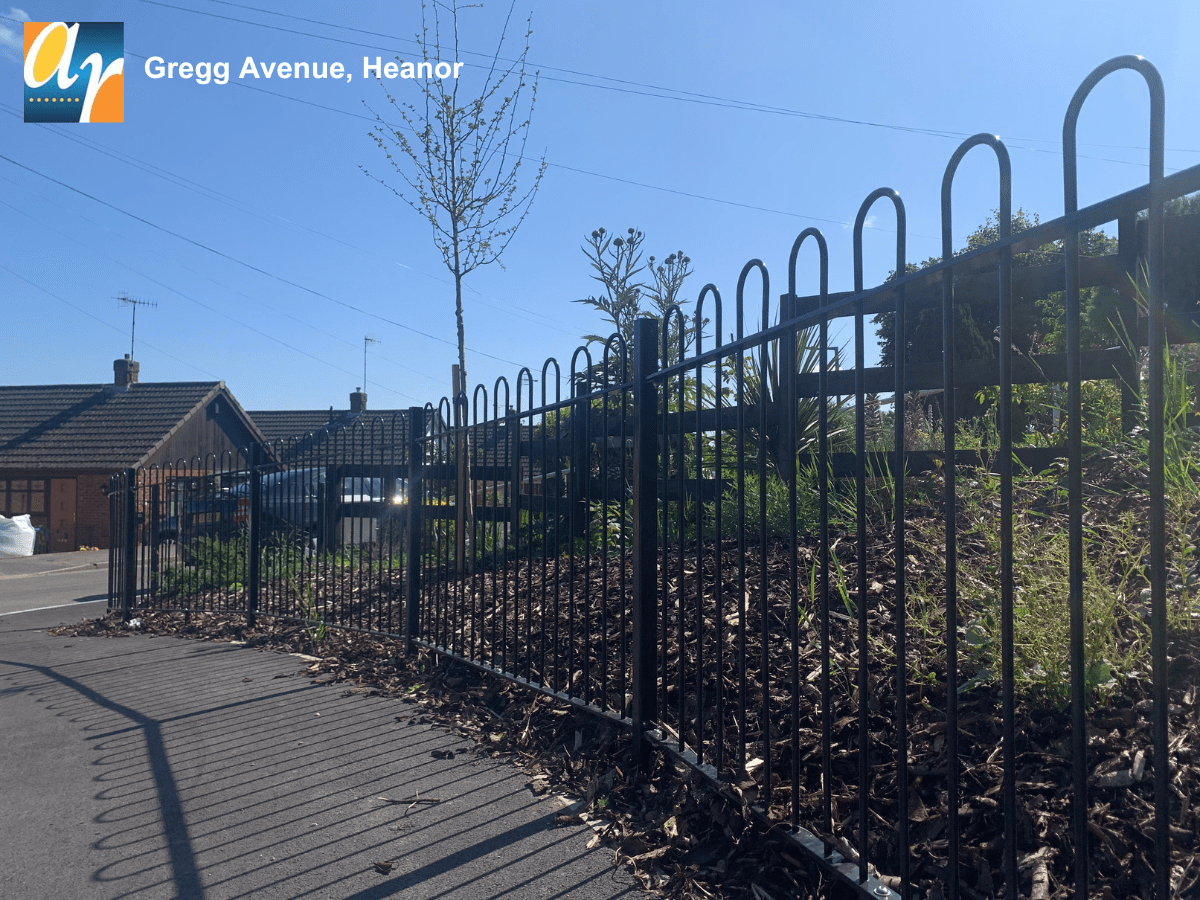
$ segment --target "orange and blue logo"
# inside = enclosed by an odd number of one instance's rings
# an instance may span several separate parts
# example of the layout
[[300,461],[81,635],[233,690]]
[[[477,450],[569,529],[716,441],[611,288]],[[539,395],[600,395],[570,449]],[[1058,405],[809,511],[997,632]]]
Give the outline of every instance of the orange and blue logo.
[[123,47],[123,23],[51,22],[25,22],[24,27],[24,121],[40,123],[68,122],[73,123],[124,122]]

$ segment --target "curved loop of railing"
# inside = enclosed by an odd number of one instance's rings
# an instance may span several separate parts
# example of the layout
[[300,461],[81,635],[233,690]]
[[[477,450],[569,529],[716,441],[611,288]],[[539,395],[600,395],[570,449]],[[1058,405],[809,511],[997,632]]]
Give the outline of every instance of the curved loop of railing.
[[[1168,728],[1166,578],[1164,375],[1167,313],[1163,296],[1163,181],[1164,175],[1165,89],[1157,68],[1142,56],[1127,55],[1111,59],[1094,69],[1079,86],[1068,105],[1063,127],[1064,213],[1069,220],[1078,211],[1077,124],[1084,103],[1097,84],[1112,73],[1128,68],[1141,75],[1149,91],[1149,189],[1147,268],[1147,339],[1149,354],[1147,394],[1150,515],[1149,527],[1153,694],[1152,738],[1156,760],[1167,756]],[[1064,242],[1068,381],[1068,547],[1070,572],[1072,749],[1074,802],[1072,819],[1075,841],[1075,895],[1088,895],[1088,822],[1085,701],[1085,626],[1083,606],[1083,555],[1080,289],[1078,228],[1069,224]],[[1170,895],[1170,821],[1167,766],[1155,766],[1155,896],[1163,900]]]
[[[746,399],[745,393],[744,292],[748,275],[755,269],[759,270],[762,286],[762,309],[759,333],[770,328],[770,294],[768,269],[760,259],[752,259],[744,265],[739,275],[736,292],[737,346],[735,358],[738,438],[737,442],[738,520],[737,529],[739,536],[738,596],[746,595],[745,439],[747,432],[745,417]],[[759,343],[757,418],[756,474],[758,478],[758,505],[759,533],[766,535],[766,472],[767,392],[770,375],[769,344],[764,340]],[[746,758],[748,707],[746,617],[739,614],[738,639],[739,702],[738,766],[745,770]],[[766,698],[771,693],[767,657],[769,650],[767,608],[766,575],[767,555],[764,551],[760,557],[761,574],[758,594],[761,652],[761,697]],[[763,801],[769,805],[771,796],[772,764],[769,742],[765,742],[762,751],[764,788]],[[764,698],[764,721],[771,720]]]
[[723,345],[721,332],[722,324],[722,300],[718,289],[711,281],[702,288],[697,300],[694,321],[696,336],[696,356],[702,355],[702,344],[703,306],[705,297],[711,293],[715,304],[714,331],[715,346],[719,348]]
[[856,217],[853,230],[854,277],[855,292],[864,291],[863,279],[863,233],[868,212],[877,201],[885,198],[891,201],[894,206],[897,226],[896,251],[896,277],[905,275],[906,239],[906,216],[904,204],[898,192],[891,188],[881,187],[872,192],[862,203]]
[[555,374],[555,395],[554,399],[556,403],[561,401],[561,370],[560,365],[555,357],[548,357],[543,364],[541,372],[542,377],[541,382],[541,394],[542,406],[545,407],[549,402],[547,396],[548,373],[550,365],[553,365]]
[[[821,636],[820,641],[821,669],[820,680],[822,728],[822,767],[824,771],[832,771],[831,729],[831,684],[829,589],[830,585],[828,504],[829,498],[828,393],[828,318],[822,318],[818,327],[818,424],[817,455],[819,528],[819,567],[818,602]],[[793,242],[788,261],[788,320],[797,316],[796,272],[800,250],[809,237],[815,241],[818,249],[819,277],[818,305],[821,309],[828,303],[828,275],[829,261],[827,241],[819,229],[812,227],[803,230]],[[832,785],[830,779],[823,779],[821,810],[823,827],[826,833],[832,833]],[[799,754],[793,751],[792,822],[798,825],[798,772]],[[798,687],[793,676],[793,718],[798,719]],[[795,492],[794,479],[789,491],[789,505]]]
[[446,397],[442,397],[437,403],[436,412],[433,424],[433,428],[430,436],[441,435],[451,428],[453,420],[451,403],[450,399]]
[[620,355],[622,363],[627,362],[627,344],[623,336],[618,332],[614,332],[604,343],[602,360],[609,361],[609,355],[614,347]]
[[762,279],[762,319],[758,331],[764,330],[770,326],[769,315],[769,304],[770,296],[768,271],[764,263],[756,258],[746,263],[739,274],[736,293],[737,339],[741,340],[744,336],[743,320],[744,316],[744,290],[747,279],[751,271],[758,268]]
[[[572,355],[569,372],[569,379],[571,392],[570,397],[575,398],[590,393],[593,364],[589,348],[585,345],[576,348]],[[582,374],[582,380],[576,369],[576,363],[581,353],[585,356],[586,366]],[[582,390],[579,388],[582,382]]]
[[670,319],[673,314],[678,328],[677,343],[678,362],[684,359],[686,343],[686,318],[679,304],[673,303],[662,312],[661,358],[663,368],[669,365],[669,357]]
[[[943,298],[942,320],[943,330],[943,367],[942,412],[944,443],[944,501],[946,510],[945,533],[946,546],[947,726],[948,852],[949,883],[952,897],[957,893],[959,876],[960,838],[958,818],[960,762],[958,756],[958,636],[956,526],[953,511],[956,507],[955,460],[955,377],[954,270],[951,265],[942,274]],[[952,155],[944,173],[941,189],[941,230],[943,262],[950,263],[953,258],[952,217],[952,184],[959,165],[969,151],[978,146],[989,146],[998,160],[1000,197],[999,224],[1002,237],[1007,237],[1011,227],[1011,165],[1007,148],[997,136],[982,132],[963,141]],[[1007,266],[1002,266],[1003,289],[1007,288]],[[1010,259],[1007,250],[1001,259]]]
[[789,255],[788,272],[788,292],[790,296],[795,297],[796,291],[796,270],[799,252],[807,239],[811,237],[816,241],[819,253],[819,264],[820,294],[823,299],[828,295],[828,248],[826,240],[822,232],[813,226],[802,231],[795,240]]
[[473,392],[471,402],[472,424],[478,424],[478,417],[480,405],[480,393],[482,390],[482,405],[484,409],[485,421],[487,414],[488,391],[485,385],[481,383],[475,387]]
[[518,413],[522,411],[522,392],[521,390],[523,382],[527,382],[528,392],[528,410],[534,409],[533,394],[535,379],[531,370],[527,367],[522,367],[518,372],[516,384],[516,398],[517,404],[516,409]]
[[[628,349],[625,339],[619,332],[614,332],[604,343],[602,355],[602,362],[605,380],[604,387],[615,386],[615,384],[625,384],[629,379],[630,375],[628,361]],[[614,385],[610,385],[612,360],[611,356],[614,346],[620,363],[620,377],[616,379]]]
[[[506,414],[509,408],[510,402],[510,387],[508,379],[502,375],[497,377],[493,387],[493,418],[497,419]],[[499,401],[501,386],[503,386],[504,396],[504,413],[497,412],[496,405]]]
[[[855,373],[855,446],[856,520],[858,567],[858,596],[867,597],[866,438],[866,389],[864,315],[863,301],[859,298],[854,307]],[[868,625],[866,604],[860,603],[857,609],[860,662],[858,672],[859,707],[859,847],[869,847],[868,797],[870,793],[869,726],[866,705],[869,692],[867,662]],[[893,188],[881,187],[869,194],[860,205],[853,228],[853,273],[855,294],[864,292],[863,235],[868,213],[876,202],[886,198],[893,203],[897,224],[896,255],[896,276],[905,274],[905,245],[906,225],[905,208],[899,195]],[[902,432],[898,432],[895,476],[898,503],[897,534],[902,537],[903,519],[901,493],[903,489]],[[903,591],[897,590],[897,625],[898,647],[903,648]],[[905,861],[908,855],[907,817],[902,815],[899,822],[900,835]],[[907,788],[907,762],[905,750],[898,750],[900,782]],[[860,878],[865,878],[869,860],[865,851],[859,858]],[[898,382],[895,398],[896,409],[902,409],[903,381]],[[898,297],[895,315],[903,325],[903,302]],[[902,661],[897,668],[898,677],[903,680],[905,672]],[[897,722],[906,736],[906,721],[902,716]],[[897,427],[902,429],[903,415],[897,415]],[[907,790],[900,809],[907,810]],[[900,345],[903,354],[903,340],[901,336]]]

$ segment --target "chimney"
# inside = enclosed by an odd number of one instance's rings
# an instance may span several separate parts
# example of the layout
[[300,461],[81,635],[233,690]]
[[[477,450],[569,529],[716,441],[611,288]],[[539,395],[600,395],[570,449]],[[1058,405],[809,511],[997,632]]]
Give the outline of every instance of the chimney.
[[362,391],[361,387],[357,387],[355,392],[350,394],[350,410],[351,414],[360,414],[366,411],[367,403],[367,394]]
[[132,384],[138,382],[140,364],[136,361],[132,360],[129,354],[125,354],[124,359],[115,360],[113,364],[114,372],[114,385],[120,388],[127,388]]

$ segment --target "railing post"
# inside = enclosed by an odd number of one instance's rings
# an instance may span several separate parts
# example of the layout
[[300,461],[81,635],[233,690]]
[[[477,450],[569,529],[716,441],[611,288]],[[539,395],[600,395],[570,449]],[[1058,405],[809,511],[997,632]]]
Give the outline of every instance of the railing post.
[[122,586],[122,620],[128,622],[131,617],[131,612],[135,603],[137,583],[137,469],[127,468],[124,475],[125,485],[124,557],[123,561],[124,571],[124,582]]
[[255,441],[249,445],[248,460],[249,477],[248,490],[248,588],[247,621],[248,627],[254,628],[259,605],[260,575],[261,513],[261,482],[259,471],[262,464],[262,446]]
[[149,487],[150,501],[149,532],[150,560],[149,586],[152,600],[156,598],[159,586],[161,561],[160,556],[161,526],[160,510],[161,496],[161,485],[157,481]]
[[109,507],[109,532],[108,536],[109,554],[108,593],[107,613],[115,610],[120,599],[118,595],[120,580],[117,575],[118,548],[121,544],[123,532],[120,526],[120,512],[121,508],[119,488],[120,480],[120,475],[110,476],[108,497]]
[[405,597],[405,636],[406,652],[411,654],[413,650],[412,641],[420,635],[419,613],[420,608],[421,506],[422,489],[421,484],[421,470],[423,455],[424,409],[420,407],[410,407],[408,413],[408,472],[406,493],[407,501],[407,521]]
[[339,531],[341,512],[340,506],[341,494],[342,470],[340,465],[326,465],[326,482],[320,494],[324,502],[318,505],[321,521],[321,549],[327,553],[335,553],[341,542],[341,535]]
[[633,561],[632,681],[632,714],[634,737],[639,767],[644,773],[648,767],[650,746],[644,735],[658,718],[657,698],[656,643],[657,633],[657,569],[658,547],[657,514],[658,453],[657,430],[657,387],[649,379],[658,369],[658,320],[642,318],[635,322],[633,390],[634,433],[633,438],[633,516],[634,520]]

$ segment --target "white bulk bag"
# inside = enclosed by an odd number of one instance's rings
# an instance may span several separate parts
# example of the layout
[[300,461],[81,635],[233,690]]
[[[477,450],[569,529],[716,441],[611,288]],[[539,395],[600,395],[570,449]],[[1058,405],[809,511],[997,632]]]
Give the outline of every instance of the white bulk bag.
[[0,515],[0,558],[33,556],[37,530],[32,526],[30,515],[26,514],[7,519]]

